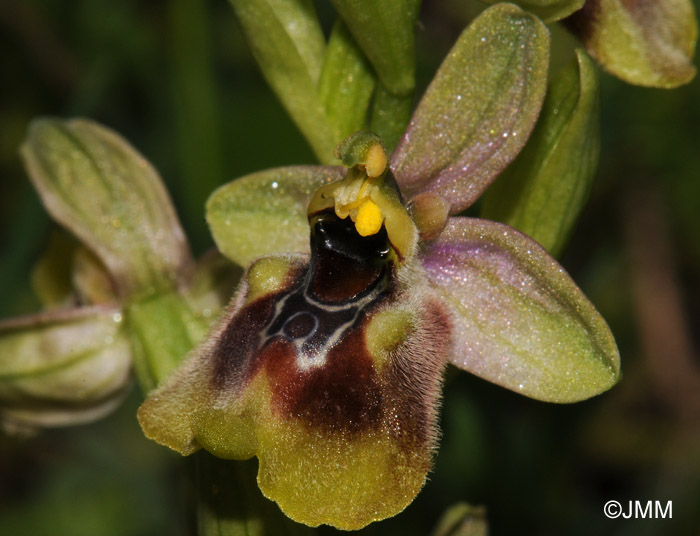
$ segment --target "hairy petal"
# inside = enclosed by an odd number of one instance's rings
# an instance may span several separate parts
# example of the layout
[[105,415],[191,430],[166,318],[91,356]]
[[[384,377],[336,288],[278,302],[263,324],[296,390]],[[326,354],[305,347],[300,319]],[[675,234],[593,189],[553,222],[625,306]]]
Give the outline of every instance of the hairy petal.
[[455,325],[455,340],[451,363],[488,380],[533,398],[555,402],[571,402],[585,399],[605,391],[620,378],[619,355],[612,335],[603,319],[559,264],[536,242],[508,226],[484,220],[465,218],[452,218],[440,238],[426,246],[424,264],[432,281],[441,291],[452,309]]
[[149,293],[174,286],[190,271],[192,262],[187,242],[169,198],[157,173],[146,160],[116,133],[91,121],[80,119],[67,121],[41,119],[33,122],[21,150],[29,176],[51,216],[81,239],[100,259],[116,282],[121,295]]
[[431,192],[443,197],[451,203],[450,214],[456,214],[473,203],[521,149],[535,124],[545,95],[549,52],[549,32],[539,19],[511,4],[501,4],[488,9],[465,30],[440,68],[413,116],[406,133],[392,156],[391,168],[404,196],[409,200],[422,192]]
[[245,268],[256,258],[266,255],[284,253],[309,253],[307,207],[315,191],[323,185],[343,177],[346,171],[340,167],[296,166],[272,169],[241,177],[219,188],[210,196],[206,206],[206,218],[217,246],[223,255]]
[[123,397],[129,384],[131,362],[129,344],[123,330],[120,311],[114,307],[102,306],[68,310],[54,310],[45,313],[0,322],[0,419],[6,428],[18,428],[69,425],[92,421],[105,415],[117,406]]
[[72,283],[73,274],[72,273],[75,253],[80,244],[71,234],[61,229],[55,229],[50,235],[46,245],[41,255],[34,265],[31,272],[31,283],[32,289],[44,308],[49,309],[70,307],[74,302],[75,298],[74,287]]

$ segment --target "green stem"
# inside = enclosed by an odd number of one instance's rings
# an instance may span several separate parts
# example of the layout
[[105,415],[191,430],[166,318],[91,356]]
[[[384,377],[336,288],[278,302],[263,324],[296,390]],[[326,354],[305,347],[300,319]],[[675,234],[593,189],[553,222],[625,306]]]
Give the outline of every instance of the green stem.
[[171,65],[173,104],[173,117],[178,144],[178,161],[180,172],[179,198],[193,243],[199,243],[208,240],[208,233],[201,216],[201,208],[209,194],[222,183],[225,177],[220,118],[220,106],[211,47],[212,30],[206,4],[201,0],[176,0],[170,3],[169,20],[173,61]]

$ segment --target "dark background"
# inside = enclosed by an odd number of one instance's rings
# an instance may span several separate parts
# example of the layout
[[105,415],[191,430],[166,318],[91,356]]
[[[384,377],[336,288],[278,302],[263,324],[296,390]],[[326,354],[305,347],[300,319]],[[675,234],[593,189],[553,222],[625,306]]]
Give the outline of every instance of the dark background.
[[[492,534],[575,535],[694,535],[700,532],[700,382],[698,357],[700,238],[700,80],[673,91],[634,88],[602,74],[602,155],[596,185],[562,262],[609,322],[620,348],[624,375],[620,384],[599,398],[566,407],[535,402],[452,369],[447,376],[442,421],[443,437],[435,471],[418,499],[396,518],[369,526],[366,534],[427,534],[446,507],[460,500],[486,506]],[[29,313],[40,307],[30,291],[28,274],[53,226],[23,172],[16,150],[34,116],[89,116],[119,131],[160,169],[197,254],[213,245],[202,216],[204,200],[215,187],[242,174],[278,165],[313,163],[313,155],[257,72],[228,3],[223,0],[150,0],[0,0],[0,317]],[[140,396],[135,388],[126,404],[112,416],[92,425],[49,431],[23,441],[0,435],[0,535],[183,535],[192,533],[188,478],[181,476],[177,457],[143,438],[134,415]],[[476,11],[467,0],[426,1],[418,34],[420,89],[424,88],[445,53]],[[602,507],[609,500],[673,501],[673,519],[608,521]],[[572,40],[554,28],[555,67],[570,57]],[[325,2],[318,2],[325,23],[333,16]]]

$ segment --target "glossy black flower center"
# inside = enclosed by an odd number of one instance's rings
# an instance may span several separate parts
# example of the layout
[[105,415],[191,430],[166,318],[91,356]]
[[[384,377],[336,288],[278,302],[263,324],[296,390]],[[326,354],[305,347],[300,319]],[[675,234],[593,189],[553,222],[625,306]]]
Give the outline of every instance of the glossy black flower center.
[[311,223],[311,271],[308,291],[312,297],[326,303],[346,301],[356,299],[373,290],[387,275],[390,244],[385,228],[371,236],[363,237],[358,234],[350,218],[340,219],[331,211],[314,216]]

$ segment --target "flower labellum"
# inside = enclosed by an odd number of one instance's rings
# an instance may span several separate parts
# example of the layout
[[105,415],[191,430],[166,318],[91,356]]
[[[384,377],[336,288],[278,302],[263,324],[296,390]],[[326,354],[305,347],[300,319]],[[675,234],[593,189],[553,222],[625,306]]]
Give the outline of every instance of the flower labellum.
[[268,256],[253,263],[216,331],[179,372],[152,394],[139,410],[139,420],[148,436],[186,455],[202,447],[223,458],[244,459],[257,455],[260,462],[258,481],[263,494],[276,501],[292,519],[315,526],[325,522],[344,529],[358,529],[369,523],[396,514],[409,504],[425,482],[436,440],[436,415],[441,379],[450,346],[451,320],[415,259],[417,232],[387,177],[386,155],[379,141],[364,133],[359,139],[364,147],[351,146],[344,151],[360,153],[344,179],[320,188],[309,205],[311,256]]

